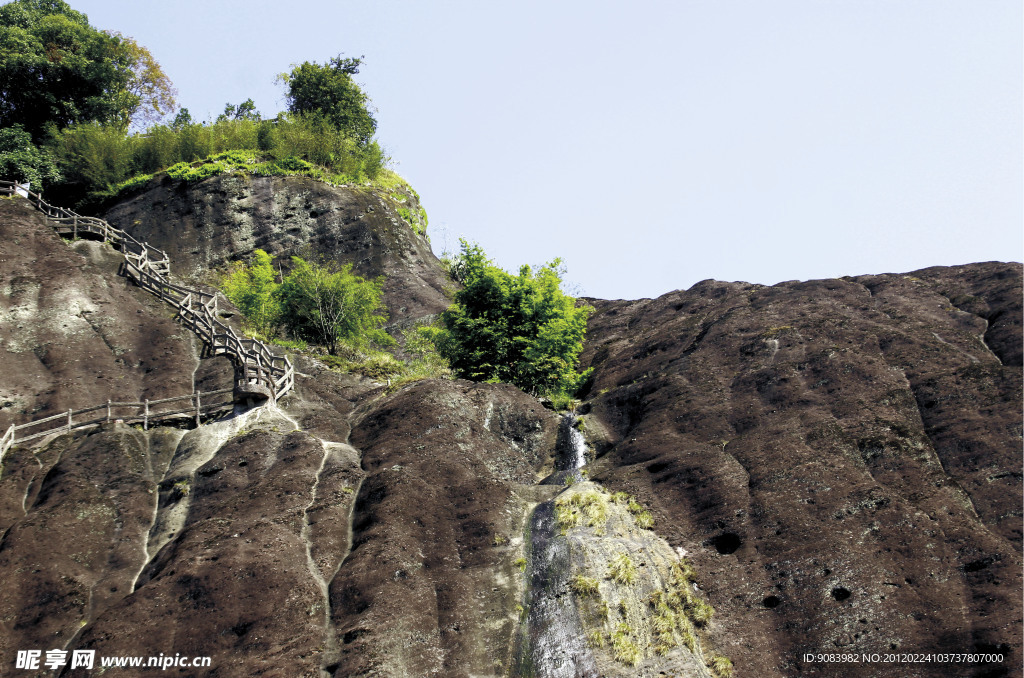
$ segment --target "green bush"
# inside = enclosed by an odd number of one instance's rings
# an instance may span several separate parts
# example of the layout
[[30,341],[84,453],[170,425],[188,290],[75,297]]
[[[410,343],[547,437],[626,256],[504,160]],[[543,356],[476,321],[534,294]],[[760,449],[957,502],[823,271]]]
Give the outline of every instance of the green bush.
[[[270,255],[257,248],[250,264],[237,263],[221,282],[226,295],[245,315],[251,327],[268,338],[275,336],[279,327],[284,327],[294,339],[312,342],[326,347],[333,356],[345,347],[353,355],[370,344],[389,345],[395,342],[382,328],[386,315],[383,309],[382,278],[370,281],[351,273],[351,265],[339,266],[332,262],[319,263],[307,261],[300,257],[292,257],[292,271],[278,283]],[[388,356],[367,362],[363,369],[378,376],[393,372],[394,357]],[[180,175],[187,178],[189,170],[180,167]]]
[[514,276],[493,265],[478,245],[471,245],[463,240],[460,254],[452,264],[453,276],[464,284],[455,296],[455,303],[441,315],[444,331],[437,336],[439,350],[449,361],[454,372],[461,377],[479,381],[511,383],[533,394],[561,394],[574,392],[589,373],[579,374],[576,369],[591,308],[577,305],[575,299],[561,292],[561,263],[557,259],[534,272],[529,266],[522,266],[518,276]]
[[633,583],[637,573],[635,565],[627,553],[621,551],[610,560],[607,576],[620,584],[629,585]]
[[292,257],[293,267],[277,291],[282,304],[282,321],[296,337],[325,346],[333,355],[342,341],[357,346],[373,343],[387,345],[394,342],[382,328],[387,316],[383,308],[383,278],[367,280],[351,272],[351,264],[339,267],[332,262],[310,263],[299,257]]
[[229,300],[236,305],[245,316],[251,328],[264,337],[271,338],[275,337],[282,317],[282,307],[271,256],[261,249],[257,249],[254,253],[252,262],[247,266],[239,262],[234,265],[229,273],[222,281],[221,286]]
[[599,596],[599,582],[595,579],[578,574],[574,576],[569,585],[571,590],[579,597]]
[[37,148],[30,135],[19,124],[8,128],[0,129],[0,178],[22,182],[29,181],[35,191],[41,190],[43,186],[61,180],[61,175],[52,156],[48,151]]

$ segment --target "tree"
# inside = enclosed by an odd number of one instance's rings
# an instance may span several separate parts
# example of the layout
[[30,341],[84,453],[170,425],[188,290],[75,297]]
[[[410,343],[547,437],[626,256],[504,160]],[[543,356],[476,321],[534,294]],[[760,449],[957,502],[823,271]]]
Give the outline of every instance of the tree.
[[193,120],[188,108],[182,107],[177,113],[170,126],[170,128],[176,131],[180,131],[186,127],[193,124]]
[[255,104],[252,98],[250,98],[237,106],[233,104],[227,103],[225,107],[224,113],[218,116],[217,122],[221,122],[231,120],[247,120],[258,121],[262,118],[259,113],[255,108]]
[[326,346],[332,355],[336,355],[342,342],[358,347],[371,341],[386,346],[393,341],[382,328],[387,318],[383,302],[383,278],[367,280],[351,272],[351,264],[339,267],[333,264],[310,263],[299,257],[292,257],[293,269],[285,278],[279,290],[284,322],[297,337]]
[[128,58],[131,75],[126,87],[127,92],[138,101],[134,108],[125,112],[130,123],[135,129],[143,129],[159,121],[177,109],[177,91],[149,50],[130,37],[115,31],[104,31],[109,35],[118,38],[120,42],[119,48]]
[[43,140],[51,126],[62,129],[78,123],[94,122],[115,125],[125,130],[136,115],[140,124],[150,116],[160,116],[174,109],[174,92],[170,82],[147,50],[130,38],[101,31],[89,25],[86,15],[74,10],[64,0],[16,0],[0,7],[0,128],[19,124],[31,134],[36,145]]
[[252,262],[247,266],[239,261],[224,279],[221,286],[229,300],[238,307],[254,330],[269,338],[276,336],[282,313],[278,291],[280,286],[276,281],[271,256],[260,248],[254,251]]
[[529,392],[550,394],[573,393],[587,376],[576,371],[590,308],[576,305],[576,300],[561,291],[561,262],[557,259],[542,267],[536,273],[528,266],[522,266],[516,277],[493,265],[479,246],[461,240],[461,252],[452,266],[458,270],[464,287],[456,293],[455,303],[440,316],[444,328],[434,337],[439,349],[459,376],[480,381],[501,381],[511,383]]
[[32,142],[31,135],[18,124],[12,127],[0,129],[0,177],[10,180],[27,181],[31,183],[33,188],[38,191],[43,185],[61,180],[61,175],[52,156],[48,151],[37,148]]
[[369,144],[376,130],[377,122],[367,108],[369,99],[352,78],[357,72],[363,58],[344,58],[340,56],[332,58],[326,66],[309,61],[293,68],[291,72],[280,76],[287,88],[287,100],[291,113],[320,115],[336,128],[352,136],[363,146]]

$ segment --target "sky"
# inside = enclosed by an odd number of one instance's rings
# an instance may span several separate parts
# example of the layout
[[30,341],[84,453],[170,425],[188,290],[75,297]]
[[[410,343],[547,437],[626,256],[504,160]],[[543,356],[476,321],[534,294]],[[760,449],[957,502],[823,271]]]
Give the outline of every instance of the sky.
[[570,291],[599,298],[649,298],[708,279],[761,283],[916,270],[927,266],[1024,259],[1024,63],[1022,3],[1017,0],[697,0],[648,1],[336,0],[204,0],[67,0],[98,28],[121,31],[149,48],[179,90],[179,103],[203,120],[251,97],[265,118],[285,109],[284,90],[274,77],[307,60],[322,63],[339,54],[366,57],[357,79],[377,109],[378,139],[423,200],[434,253],[457,250],[459,237],[478,242],[496,263],[509,270],[562,258]]

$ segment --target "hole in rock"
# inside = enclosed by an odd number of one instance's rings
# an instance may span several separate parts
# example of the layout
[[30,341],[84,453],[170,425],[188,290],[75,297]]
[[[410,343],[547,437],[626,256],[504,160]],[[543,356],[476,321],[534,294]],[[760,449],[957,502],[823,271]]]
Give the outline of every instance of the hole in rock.
[[710,540],[710,544],[714,547],[719,554],[731,554],[738,550],[742,543],[740,536],[734,533],[724,533],[715,537]]
[[771,595],[763,599],[762,603],[765,608],[772,609],[776,607],[780,604],[780,600],[777,596]]
[[851,596],[851,592],[847,589],[843,587],[837,587],[832,589],[831,594],[833,598],[837,601],[843,601],[847,599]]

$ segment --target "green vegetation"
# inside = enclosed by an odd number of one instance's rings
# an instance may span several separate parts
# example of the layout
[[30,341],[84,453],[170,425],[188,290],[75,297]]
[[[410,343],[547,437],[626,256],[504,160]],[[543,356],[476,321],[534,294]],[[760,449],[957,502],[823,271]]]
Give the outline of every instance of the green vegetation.
[[62,129],[78,123],[93,122],[112,125],[124,130],[135,119],[143,122],[152,114],[161,114],[175,107],[173,87],[149,52],[130,38],[99,30],[89,25],[87,17],[61,0],[15,0],[0,8],[0,127],[6,128],[18,125],[30,134],[35,143],[41,142],[52,128]]
[[631,585],[634,581],[637,573],[636,568],[632,560],[626,552],[620,552],[613,557],[608,568],[607,577],[622,585]]
[[443,328],[435,337],[439,350],[449,361],[457,376],[479,381],[511,383],[532,394],[573,394],[589,374],[575,372],[591,308],[577,305],[576,300],[560,291],[562,271],[557,259],[535,271],[524,265],[516,277],[493,265],[478,245],[471,245],[463,240],[460,253],[450,266],[453,278],[464,285],[455,295],[455,302],[441,317]]
[[294,336],[325,346],[331,355],[336,355],[340,343],[361,348],[370,342],[380,345],[388,345],[394,342],[382,328],[387,317],[383,307],[383,277],[370,281],[352,273],[352,265],[339,266],[333,262],[311,263],[299,257],[292,257],[293,268],[276,291],[280,299],[284,323]]
[[578,596],[582,597],[595,596],[599,596],[599,584],[596,579],[590,578],[578,574],[574,576],[569,585],[570,589]]
[[[404,183],[398,176],[384,177],[389,160],[373,137],[377,127],[367,97],[352,79],[362,60],[334,58],[326,66],[308,62],[279,77],[286,89],[289,111],[264,121],[251,98],[237,105],[229,103],[215,121],[195,122],[187,109],[179,109],[171,124],[160,124],[178,108],[174,87],[150,52],[130,37],[92,27],[85,16],[61,0],[16,0],[0,7],[0,130],[0,168],[5,178],[31,181],[36,190],[45,186],[53,201],[81,209],[96,209],[120,193],[143,186],[154,173],[170,168],[170,176],[194,182],[227,171],[242,171],[256,175],[304,175],[335,184],[376,183],[383,186]],[[406,207],[403,217],[423,235],[427,220],[423,211]],[[245,158],[224,158],[224,153],[244,151]],[[129,129],[145,131],[129,135]]]
[[208,124],[187,123],[151,126],[144,135],[127,135],[115,127],[92,123],[79,124],[54,134],[48,141],[47,150],[55,159],[65,177],[58,190],[79,201],[88,197],[94,202],[107,200],[145,185],[158,171],[165,170],[173,178],[194,182],[223,173],[236,172],[256,176],[306,176],[335,185],[374,183],[389,186],[403,185],[405,181],[386,169],[388,159],[375,141],[364,146],[314,115],[283,115],[273,120],[239,119],[227,118]]
[[310,262],[300,257],[291,257],[290,271],[279,282],[271,255],[257,248],[249,264],[237,262],[220,282],[223,291],[245,316],[245,328],[253,334],[293,350],[305,350],[312,344],[325,347],[329,354],[320,358],[331,367],[342,371],[358,373],[378,381],[388,381],[392,390],[411,381],[428,378],[448,378],[451,374],[446,362],[437,352],[430,338],[431,326],[415,326],[404,333],[406,360],[402,360],[381,349],[394,346],[396,341],[382,329],[386,316],[383,304],[382,279],[366,280],[351,272],[351,266],[340,266],[333,262]]
[[296,67],[288,74],[283,74],[279,77],[287,86],[287,101],[291,112],[301,114],[312,114],[320,116],[337,129],[353,137],[362,145],[367,145],[375,132],[377,123],[367,107],[368,99],[351,77],[358,73],[362,58],[344,58],[340,56],[332,58],[326,66],[307,61]]
[[630,628],[626,623],[621,623],[616,630],[611,636],[613,653],[616,660],[631,666],[635,666],[639,664],[642,658],[642,653],[632,637]]
[[515,559],[514,564],[521,572],[525,572],[528,563],[526,559],[522,557]]
[[583,524],[595,528],[600,536],[607,521],[608,498],[606,494],[596,489],[589,489],[581,492],[572,492],[558,498],[555,502],[555,518],[564,535],[568,530]]
[[600,629],[592,629],[587,632],[587,643],[590,648],[603,648],[606,644],[604,635]]
[[359,348],[371,343],[388,345],[394,342],[381,328],[386,318],[383,309],[382,279],[370,281],[351,273],[351,266],[338,266],[332,262],[312,263],[300,257],[292,257],[292,269],[280,284],[277,280],[270,255],[258,248],[250,265],[236,264],[222,282],[225,294],[245,315],[250,329],[266,338],[275,338],[282,327],[297,339],[325,346],[331,355],[337,355],[341,345]]
[[248,267],[241,262],[237,262],[222,282],[222,288],[229,300],[233,302],[246,317],[249,327],[258,334],[268,338],[276,336],[282,313],[275,270],[272,265],[272,257],[263,250],[257,249],[254,254],[252,262]]
[[40,149],[32,142],[31,135],[18,124],[10,127],[0,129],[0,177],[21,182],[29,182],[35,187],[60,180],[61,176],[51,153]]

